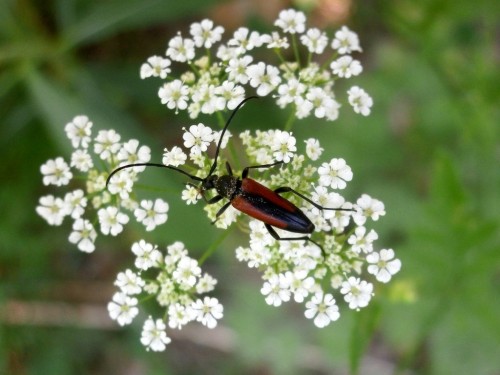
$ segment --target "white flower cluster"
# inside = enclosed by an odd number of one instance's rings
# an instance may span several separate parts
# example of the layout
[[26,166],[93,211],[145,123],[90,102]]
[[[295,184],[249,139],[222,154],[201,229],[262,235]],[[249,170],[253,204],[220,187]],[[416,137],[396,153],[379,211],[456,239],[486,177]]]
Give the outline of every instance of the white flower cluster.
[[[238,28],[225,43],[221,42],[224,29],[207,19],[191,25],[188,38],[179,33],[169,41],[165,57],[153,55],[140,68],[140,78],[157,77],[166,81],[159,89],[158,94],[163,104],[176,111],[187,110],[192,119],[200,113],[209,114],[226,109],[232,109],[253,90],[260,96],[272,94],[281,109],[292,104],[297,118],[304,118],[310,115],[329,120],[337,120],[340,106],[333,89],[334,82],[339,79],[349,79],[362,73],[362,64],[350,55],[354,52],[362,52],[357,34],[344,26],[330,39],[325,32],[315,28],[307,28],[305,13],[291,9],[281,11],[274,24],[278,29],[265,34],[245,27]],[[372,98],[362,89],[353,85],[347,92],[349,103],[356,113],[368,116],[373,104]],[[252,54],[259,48],[265,48],[275,53],[277,59],[275,64],[255,60]],[[186,70],[177,74],[172,72],[172,64],[184,65]],[[218,43],[216,51],[209,50]]]
[[156,301],[165,311],[164,318],[155,319],[150,316],[145,320],[142,331],[141,342],[148,350],[163,351],[171,340],[166,333],[167,326],[172,329],[180,329],[188,323],[196,320],[209,328],[214,328],[223,315],[223,307],[216,298],[206,296],[202,299],[197,297],[213,290],[218,281],[208,274],[202,272],[197,261],[189,257],[183,243],[177,241],[168,247],[165,255],[159,250],[157,246],[141,240],[132,245],[132,251],[135,256],[135,270],[128,269],[118,274],[115,283],[119,290],[113,295],[112,300],[108,305],[108,311],[112,319],[117,321],[121,326],[131,324],[139,312],[138,303],[139,299],[153,297]]
[[[44,185],[67,186],[77,185],[75,180],[82,180],[86,182],[85,190],[76,186],[62,197],[47,195],[40,198],[36,211],[42,217],[51,225],[60,226],[66,216],[73,219],[72,231],[69,236],[69,241],[77,246],[83,252],[94,252],[97,231],[93,223],[97,217],[101,234],[116,236],[130,220],[127,211],[133,213],[138,222],[142,223],[148,231],[167,221],[168,204],[161,199],[137,201],[134,197],[133,186],[141,169],[126,170],[112,178],[107,190],[105,186],[106,179],[111,170],[121,165],[137,162],[148,162],[150,158],[150,149],[146,146],[140,146],[138,141],[134,139],[122,142],[119,134],[114,130],[101,130],[93,139],[92,134],[92,123],[85,115],[76,117],[65,126],[66,133],[74,148],[69,164],[61,157],[49,160],[41,166]],[[93,211],[94,218],[89,218],[89,211]],[[97,166],[105,166],[105,170],[99,170]]]
[[[352,309],[359,309],[367,306],[373,294],[373,284],[363,279],[369,274],[374,275],[377,281],[385,283],[401,268],[401,262],[394,258],[394,251],[390,249],[374,250],[374,243],[378,238],[377,232],[367,227],[369,220],[376,221],[386,213],[382,202],[364,194],[353,203],[347,201],[340,193],[354,177],[352,171],[343,158],[333,158],[316,166],[314,162],[321,156],[323,150],[318,140],[312,138],[305,141],[305,155],[297,153],[296,139],[291,133],[279,130],[257,131],[253,136],[248,130],[240,134],[249,165],[269,164],[279,160],[285,163],[280,168],[264,169],[254,172],[254,178],[271,189],[287,186],[304,194],[323,207],[341,208],[345,210],[320,210],[295,195],[285,196],[304,211],[317,229],[312,235],[313,242],[301,240],[293,241],[277,241],[267,230],[262,222],[250,219],[248,226],[250,234],[248,247],[239,247],[236,251],[237,260],[246,262],[250,268],[257,268],[263,272],[264,284],[261,291],[269,305],[277,306],[292,299],[306,306],[305,316],[314,320],[315,325],[323,327],[340,317],[333,293],[327,289],[337,290]],[[200,169],[196,175],[205,178],[213,161],[198,151],[193,153],[193,148],[202,147],[206,149],[211,142],[216,141],[210,128],[200,124],[195,128],[185,129],[184,146],[190,150],[190,160]],[[225,228],[245,216],[230,206],[216,221],[216,227]],[[176,146],[175,150],[166,151],[164,158],[165,164],[183,165],[188,158],[181,148]],[[196,203],[200,198],[197,188],[188,185],[181,198],[188,204]],[[225,201],[205,206],[209,218],[213,220]],[[224,163],[219,162],[216,174],[226,174]],[[281,237],[292,237],[291,233],[275,229]],[[232,171],[238,176],[239,171]],[[316,244],[323,248],[323,252]]]
[[[318,327],[324,327],[340,317],[337,301],[344,300],[349,308],[357,310],[368,305],[374,293],[374,280],[387,284],[402,266],[392,249],[379,249],[374,245],[379,235],[369,225],[385,214],[384,203],[366,194],[349,203],[342,194],[353,179],[353,171],[341,156],[319,161],[324,151],[318,139],[297,140],[287,126],[287,130],[243,131],[235,141],[239,146],[231,155],[246,160],[234,164],[252,166],[279,163],[270,168],[252,168],[249,176],[270,189],[287,187],[300,194],[286,193],[284,197],[297,206],[314,224],[315,229],[308,239],[277,240],[276,236],[287,239],[296,235],[275,228],[276,233],[270,234],[263,222],[248,218],[230,205],[220,216],[216,216],[227,200],[205,205],[206,216],[219,228],[226,228],[236,222],[249,234],[248,245],[236,248],[236,258],[263,273],[261,292],[269,305],[278,306],[291,300],[305,305],[304,314]],[[153,56],[140,69],[141,78],[156,77],[165,80],[158,93],[162,103],[174,111],[186,110],[191,117],[235,109],[253,89],[259,96],[272,95],[281,109],[290,106],[296,118],[311,116],[328,120],[337,120],[340,106],[333,89],[336,79],[349,79],[362,73],[362,65],[350,55],[361,51],[358,36],[344,26],[331,37],[317,28],[307,28],[305,14],[289,8],[281,12],[270,33],[261,33],[244,27],[238,28],[226,43],[221,42],[225,30],[208,19],[191,25],[188,38],[179,33],[169,41],[165,57]],[[74,149],[69,163],[60,156],[41,165],[44,185],[69,186],[73,189],[61,197],[50,195],[41,197],[36,211],[51,225],[61,225],[67,216],[74,220],[69,241],[85,252],[94,252],[97,230],[106,235],[117,236],[129,221],[130,213],[150,231],[167,220],[168,204],[161,199],[138,200],[133,189],[143,167],[126,168],[113,175],[106,188],[106,179],[113,170],[127,164],[150,162],[150,149],[134,139],[124,142],[115,130],[102,130],[92,136],[92,124],[86,116],[76,116],[64,129]],[[223,314],[223,308],[216,298],[197,296],[213,290],[217,280],[203,273],[197,261],[191,258],[181,241],[170,245],[164,255],[156,246],[142,240],[132,245],[136,267],[119,273],[114,284],[119,288],[108,305],[109,315],[121,325],[130,324],[139,313],[139,299],[154,299],[164,310],[163,318],[148,317],[144,322],[141,341],[149,350],[162,351],[170,341],[165,329],[180,329],[189,322],[197,321],[212,329]],[[199,122],[183,129],[183,148],[176,146],[164,150],[163,164],[204,180],[209,172],[219,176],[231,173],[221,153],[215,171],[210,171],[214,161],[206,152],[219,144],[221,133]],[[366,116],[371,113],[372,99],[361,87],[351,86],[347,91],[347,101],[356,113]],[[196,204],[202,197],[209,201],[217,193],[187,184],[180,197],[188,204]],[[255,60],[251,53],[258,48],[268,49],[277,56],[278,64]],[[218,151],[224,149],[232,135],[227,130]],[[173,64],[187,68],[178,75],[172,74]],[[78,178],[86,182],[85,189],[76,186]],[[236,169],[231,172],[238,177],[243,171]]]

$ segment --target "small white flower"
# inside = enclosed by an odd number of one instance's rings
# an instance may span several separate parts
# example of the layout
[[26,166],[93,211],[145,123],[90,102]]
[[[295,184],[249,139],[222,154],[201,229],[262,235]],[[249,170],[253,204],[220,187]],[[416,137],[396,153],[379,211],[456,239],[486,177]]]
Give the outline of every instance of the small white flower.
[[312,28],[307,30],[306,34],[302,35],[300,39],[303,45],[312,53],[321,54],[324,50],[328,44],[328,39],[325,33],[316,28]]
[[101,130],[95,139],[94,148],[94,152],[99,155],[101,159],[106,160],[111,160],[111,156],[115,155],[119,151],[121,147],[120,140],[120,136],[115,130],[112,129],[108,130]]
[[136,257],[135,261],[135,265],[138,269],[142,270],[146,270],[159,264],[162,258],[162,254],[157,248],[157,247],[143,240],[138,241],[133,244],[131,249]]
[[74,221],[72,229],[74,230],[70,234],[68,239],[70,243],[77,244],[78,249],[84,252],[89,253],[93,252],[96,249],[94,244],[97,234],[92,224],[87,220],[81,218]]
[[51,195],[47,195],[40,198],[39,202],[39,206],[36,207],[36,212],[43,218],[47,221],[49,225],[57,226],[61,225],[65,216],[69,214],[68,208],[63,199],[55,197]]
[[[193,104],[199,107],[200,112],[206,114],[211,114],[217,111],[222,111],[225,107],[225,100],[221,97],[216,94],[216,86],[212,84],[201,83],[198,87],[194,88],[192,96]],[[193,118],[197,116],[192,116]]]
[[171,339],[167,336],[165,331],[166,327],[165,323],[160,319],[154,320],[150,317],[148,317],[143,326],[141,337],[141,342],[146,348],[156,352],[164,351],[166,349],[166,345],[170,343]]
[[181,199],[185,201],[187,205],[194,204],[196,204],[201,197],[201,195],[196,187],[189,185],[187,185],[185,189],[182,192],[182,194]]
[[173,271],[172,276],[173,280],[180,285],[181,289],[187,290],[196,285],[197,279],[201,274],[201,269],[198,265],[197,261],[186,256],[181,258],[177,265],[176,269]]
[[199,295],[200,294],[206,293],[212,291],[217,283],[217,280],[208,274],[204,274],[198,281],[196,285],[196,291]]
[[290,280],[283,274],[273,274],[263,285],[261,289],[261,293],[265,296],[266,303],[270,305],[276,306],[280,306],[282,302],[286,302],[290,300],[291,293],[290,288]]
[[170,110],[175,109],[177,114],[177,110],[184,110],[188,107],[188,103],[189,87],[180,80],[176,79],[174,81],[166,83],[159,89],[158,94],[161,100],[161,103],[166,105]]
[[83,190],[77,188],[77,190],[67,193],[64,198],[65,203],[67,206],[67,211],[72,215],[70,216],[74,219],[80,218],[83,214],[87,203],[87,199],[84,195]]
[[235,250],[236,258],[237,260],[241,262],[245,262],[249,260],[251,252],[251,250],[252,249],[240,246]]
[[88,172],[90,168],[91,168],[93,167],[93,163],[91,158],[86,149],[77,149],[72,153],[70,166],[75,167],[75,168],[82,172]]
[[218,96],[224,99],[225,104],[228,109],[232,110],[236,108],[239,103],[245,98],[245,91],[243,87],[239,85],[237,85],[233,82],[229,81],[224,81],[221,85],[215,88],[214,93]]
[[67,136],[71,141],[74,148],[82,147],[83,148],[87,148],[90,141],[92,123],[87,116],[81,115],[73,118],[71,122],[67,123],[65,127],[65,131]]
[[268,247],[262,246],[255,243],[251,243],[251,250],[248,255],[248,260],[247,260],[249,268],[256,268],[260,267],[264,265],[268,265],[272,257],[272,254]]
[[112,300],[107,306],[109,314],[112,320],[116,320],[118,324],[122,326],[130,324],[137,315],[139,311],[137,307],[138,300],[136,298],[127,296],[124,292],[118,292],[113,295]]
[[[290,78],[286,83],[282,84],[278,87],[278,97],[277,104],[282,108],[291,103],[295,101],[303,95],[306,89],[306,85],[300,82],[295,78]],[[298,108],[303,107],[303,102],[302,105],[297,105]]]
[[189,155],[190,160],[192,161],[194,165],[198,166],[199,168],[203,168],[205,165],[206,155],[202,153],[195,153],[191,152]]
[[340,292],[345,295],[344,296],[345,301],[349,303],[349,308],[353,309],[357,309],[362,308],[367,306],[372,296],[373,292],[373,285],[363,280],[362,282],[359,278],[350,276],[348,280],[343,282]]
[[195,45],[198,47],[211,48],[213,44],[221,40],[224,29],[222,26],[217,26],[214,28],[213,21],[208,19],[204,19],[199,23],[193,23],[190,28],[190,33],[194,40]]
[[314,319],[314,323],[317,327],[322,328],[328,325],[332,321],[336,321],[340,316],[339,309],[334,298],[332,294],[323,294],[323,292],[317,292],[306,304],[306,309],[305,314],[306,318],[310,319]]
[[[132,139],[123,144],[117,155],[118,160],[123,161],[119,165],[138,163],[145,163],[150,161],[150,154],[151,152],[149,147],[144,145],[139,147],[139,140]],[[134,170],[137,172],[142,172],[146,167],[136,167]]]
[[181,329],[185,325],[191,320],[187,310],[185,306],[179,303],[175,303],[170,305],[168,309],[168,323],[170,328],[177,329]]
[[[335,231],[336,233],[340,233],[344,231],[345,228],[349,225],[351,216],[353,215],[353,213],[349,211],[330,211],[333,212],[333,216],[329,218],[332,227]],[[341,208],[348,209],[352,209],[352,204],[350,203],[346,203],[341,206]]]
[[166,148],[164,148],[163,160],[162,161],[164,165],[169,165],[177,167],[184,164],[185,163],[187,159],[187,155],[183,152],[181,148],[177,146],[174,146],[170,151]]
[[[312,200],[322,206],[326,208],[343,208],[345,200],[341,195],[335,192],[329,192],[327,188],[323,186],[316,186],[314,190],[311,195]],[[338,212],[344,212],[346,211],[332,210],[327,210],[327,209],[320,211],[313,207],[312,211],[317,214],[321,217],[328,220],[334,218]]]
[[53,185],[60,186],[67,185],[70,181],[73,176],[68,165],[61,156],[54,159],[49,159],[46,163],[41,165],[40,170],[43,175],[43,181],[44,185]]
[[195,44],[193,40],[188,38],[184,38],[183,39],[181,35],[177,35],[169,41],[167,50],[165,54],[174,61],[181,62],[191,61],[195,56]]
[[343,56],[338,59],[334,61],[330,64],[330,69],[331,67],[333,73],[339,77],[344,78],[349,78],[352,76],[357,76],[362,72],[362,68],[361,64],[358,60],[354,60],[351,56]]
[[284,260],[292,262],[297,265],[300,265],[300,269],[309,269],[306,264],[308,261],[306,260],[307,256],[307,252],[306,250],[307,246],[304,246],[304,243],[299,241],[280,241],[279,244],[279,254],[281,254]]
[[314,113],[315,117],[320,118],[326,118],[332,121],[338,118],[338,111],[340,104],[333,99],[333,95],[326,92],[323,88],[319,87],[313,87],[309,89],[306,95],[306,99],[312,103],[314,109]]
[[110,206],[109,207],[98,209],[98,217],[100,225],[101,232],[106,235],[110,234],[115,237],[118,234],[123,231],[123,225],[129,222],[129,217],[125,214],[118,211],[118,207]]
[[206,151],[213,139],[213,133],[212,129],[206,126],[201,123],[197,125],[191,125],[188,132],[185,128],[184,130],[183,138],[184,140],[184,147],[191,149],[191,153],[198,154]]
[[283,10],[279,13],[279,18],[275,21],[274,25],[280,27],[284,31],[292,34],[299,33],[303,33],[305,30],[305,26],[306,18],[304,13],[293,9],[289,9]]
[[223,307],[216,298],[205,297],[203,301],[199,299],[191,304],[189,307],[189,312],[193,320],[195,319],[199,322],[211,329],[216,327],[217,323],[217,320],[223,318]]
[[354,234],[351,235],[348,239],[348,243],[352,245],[351,248],[354,252],[359,254],[362,250],[366,254],[373,252],[373,242],[378,239],[378,235],[373,229],[368,232],[364,226],[358,226],[355,230]]
[[324,163],[318,168],[319,180],[319,184],[323,186],[328,186],[334,189],[344,189],[346,186],[346,181],[351,181],[353,176],[352,170],[346,163],[344,159],[340,158],[334,158],[328,163]]
[[313,109],[313,103],[308,100],[300,96],[299,96],[295,98],[294,103],[295,101],[296,110],[295,114],[298,119],[302,119],[308,117]]
[[145,285],[145,281],[138,275],[129,269],[128,268],[125,272],[121,272],[118,274],[114,284],[116,286],[124,293],[128,295],[132,295],[141,293],[142,289]]
[[335,37],[332,42],[332,48],[338,51],[339,54],[349,54],[354,51],[361,52],[361,48],[359,43],[359,39],[356,33],[351,31],[344,25],[340,30],[335,33]]
[[135,172],[131,170],[124,170],[113,175],[110,180],[107,187],[110,194],[117,195],[117,194],[123,199],[128,199],[131,192],[132,192],[134,179],[133,178]]
[[229,61],[236,58],[242,53],[240,49],[231,47],[225,44],[220,44],[222,45],[219,45],[216,53],[216,57],[221,60],[221,62],[227,63]]
[[359,211],[353,214],[353,218],[357,225],[362,225],[365,223],[367,218],[371,218],[372,220],[376,221],[380,218],[378,217],[386,215],[384,203],[366,194],[364,194],[356,201]]
[[289,43],[287,38],[282,36],[277,32],[272,32],[271,35],[263,35],[263,39],[269,49],[286,49],[289,47]]
[[266,228],[263,222],[256,220],[252,220],[249,222],[250,236],[250,243],[251,247],[267,247],[273,244],[275,240],[274,239]]
[[291,271],[286,272],[286,276],[290,282],[290,288],[294,296],[294,300],[298,303],[302,303],[312,289],[315,283],[314,277],[307,277],[308,274],[306,270],[300,270],[302,271],[289,272]]
[[[232,133],[229,131],[227,129],[220,145],[220,149],[225,149],[229,140],[232,136]],[[218,145],[220,140],[220,135],[221,137],[222,130],[213,133],[213,141],[215,145]]]
[[227,45],[235,49],[239,55],[245,52],[253,49],[262,45],[264,41],[261,35],[256,31],[249,32],[251,31],[245,27],[240,27],[234,32],[233,36],[227,43]]
[[[172,264],[174,264],[181,259],[188,256],[188,252],[183,243],[179,241],[177,241],[172,244],[168,246],[167,247],[167,255],[171,260]],[[197,271],[196,273],[199,275]]]
[[231,59],[228,62],[228,64],[225,70],[228,74],[228,80],[232,81],[236,83],[243,84],[243,85],[248,83],[249,78],[247,74],[247,67],[249,66],[253,59],[250,55],[245,55],[240,57]]
[[140,203],[140,208],[136,208],[134,211],[134,214],[138,222],[139,222],[146,226],[146,231],[151,231],[156,228],[156,226],[163,224],[167,221],[167,214],[169,207],[168,203],[160,199],[156,199],[154,204],[152,200],[142,200]]
[[398,259],[394,259],[394,251],[391,249],[382,249],[379,253],[375,252],[368,254],[366,258],[368,263],[370,263],[367,269],[369,273],[375,275],[378,281],[385,283],[389,282],[392,276],[400,271],[401,265],[401,261]]
[[141,65],[140,71],[140,75],[141,79],[152,77],[159,77],[165,79],[171,71],[170,67],[171,63],[169,59],[158,56],[152,56],[147,59],[147,62]]
[[319,140],[312,138],[310,138],[305,141],[306,145],[306,153],[309,158],[314,161],[318,159],[321,155],[324,149],[320,146]]
[[368,116],[371,112],[371,108],[373,105],[373,101],[371,97],[362,89],[357,86],[352,86],[348,91],[348,100],[351,105],[356,113],[360,113],[364,116]]
[[269,94],[272,90],[278,86],[281,81],[278,68],[271,65],[267,65],[263,62],[259,62],[259,63],[248,66],[246,73],[250,79],[250,85],[257,89],[257,95],[261,96],[265,96]]
[[291,159],[297,149],[295,145],[297,140],[293,137],[291,133],[284,131],[276,130],[272,141],[271,148],[274,157],[276,161],[282,161],[287,164]]

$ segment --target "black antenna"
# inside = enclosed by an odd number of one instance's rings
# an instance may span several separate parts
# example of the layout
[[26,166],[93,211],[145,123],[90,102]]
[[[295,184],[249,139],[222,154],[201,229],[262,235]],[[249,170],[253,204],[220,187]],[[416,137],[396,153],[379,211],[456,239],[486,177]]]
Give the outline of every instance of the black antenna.
[[260,98],[256,96],[251,96],[242,101],[238,105],[233,111],[227,121],[221,133],[221,134],[216,150],[214,161],[208,174],[206,178],[207,178],[212,175],[212,174],[215,170],[217,166],[217,162],[221,144],[222,144],[223,138],[227,129],[233,118],[241,107],[248,101],[252,99],[256,99]]
[[159,163],[136,163],[134,164],[130,164],[119,167],[112,171],[107,178],[106,183],[106,187],[107,187],[113,175],[114,175],[118,172],[124,169],[135,167],[140,167],[144,166],[144,167],[148,166],[171,169],[179,172],[189,177],[194,180],[198,181],[202,181],[205,180],[201,178],[190,174],[187,172],[179,168],[173,166],[161,164]]
[[139,163],[124,165],[115,169],[111,172],[107,178],[106,183],[106,188],[109,183],[111,178],[118,172],[125,169],[136,167],[152,167],[165,168],[169,169],[174,170],[183,174],[194,180],[202,182],[212,175],[215,170],[217,166],[217,162],[221,144],[226,131],[233,118],[237,112],[248,100],[258,98],[257,96],[250,96],[239,103],[237,107],[233,111],[227,121],[221,133],[220,139],[219,139],[215,155],[214,163],[213,163],[209,172],[206,178],[201,178],[193,175],[179,168],[173,166],[156,163]]

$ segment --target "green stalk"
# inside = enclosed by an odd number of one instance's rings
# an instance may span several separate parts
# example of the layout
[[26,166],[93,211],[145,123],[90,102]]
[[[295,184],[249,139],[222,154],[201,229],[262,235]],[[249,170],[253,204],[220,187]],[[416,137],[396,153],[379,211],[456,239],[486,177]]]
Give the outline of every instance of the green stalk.
[[295,120],[295,112],[292,110],[288,118],[286,124],[285,122],[284,130],[289,132],[290,131],[291,131],[293,124]]
[[219,246],[229,234],[232,229],[228,228],[223,231],[223,232],[210,246],[202,255],[198,261],[200,267],[210,255],[211,256]]
[[300,68],[301,66],[301,61],[299,52],[298,47],[297,40],[295,34],[292,34],[292,45],[294,53],[295,58],[299,66]]

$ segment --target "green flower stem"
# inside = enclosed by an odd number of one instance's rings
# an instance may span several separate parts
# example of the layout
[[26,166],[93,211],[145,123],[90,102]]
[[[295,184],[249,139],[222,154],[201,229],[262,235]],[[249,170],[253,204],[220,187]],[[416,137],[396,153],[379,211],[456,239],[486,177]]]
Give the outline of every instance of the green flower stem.
[[[235,164],[238,169],[240,168],[240,164],[238,156],[234,146],[234,142],[229,141],[228,144],[229,150],[231,157]],[[221,111],[217,111],[216,114],[219,124],[219,128],[223,128],[225,124],[226,121],[222,115]]]
[[331,58],[326,59],[324,63],[321,65],[320,69],[323,70],[327,69],[332,62],[338,57],[338,53],[336,51],[329,57]]
[[293,126],[295,119],[295,111],[291,110],[293,111],[291,111],[286,123],[285,124],[283,129],[286,131],[290,132]]
[[281,50],[278,48],[274,48],[273,50],[276,54],[278,57],[280,61],[282,66],[286,69],[288,73],[293,74],[294,74],[294,71],[290,69],[289,62],[287,62],[281,53]]
[[209,68],[211,64],[211,50],[210,48],[206,48],[206,54],[208,61],[207,65],[208,65]]
[[202,255],[198,261],[200,267],[210,255],[211,256],[219,246],[230,233],[233,230],[234,226],[231,226],[223,231],[223,232],[208,248]]
[[202,76],[201,75],[200,71],[199,70],[191,60],[187,62],[189,66],[198,77]]
[[310,66],[310,65],[312,61],[313,53],[311,52],[309,52],[307,58],[307,65],[305,66]]
[[292,45],[294,53],[295,58],[297,63],[298,63],[299,67],[301,66],[301,62],[300,55],[298,47],[296,35],[294,34],[292,34]]

